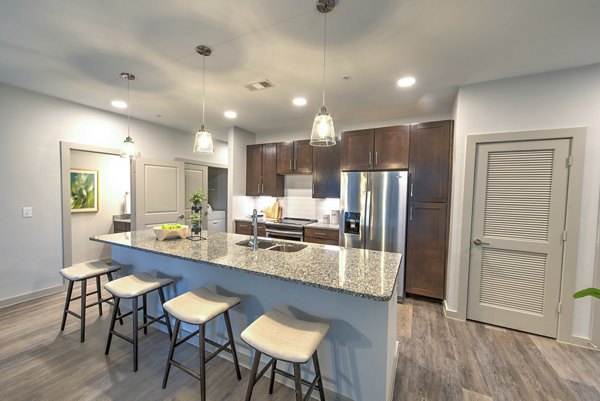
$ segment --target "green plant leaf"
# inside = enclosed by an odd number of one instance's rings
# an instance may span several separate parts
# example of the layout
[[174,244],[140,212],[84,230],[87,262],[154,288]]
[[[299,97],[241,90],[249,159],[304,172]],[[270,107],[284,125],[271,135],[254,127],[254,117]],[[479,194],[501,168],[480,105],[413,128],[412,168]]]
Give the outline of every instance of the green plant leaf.
[[600,289],[594,288],[586,288],[588,289],[581,290],[572,295],[575,298],[581,298],[587,296],[592,296],[597,298],[600,299]]

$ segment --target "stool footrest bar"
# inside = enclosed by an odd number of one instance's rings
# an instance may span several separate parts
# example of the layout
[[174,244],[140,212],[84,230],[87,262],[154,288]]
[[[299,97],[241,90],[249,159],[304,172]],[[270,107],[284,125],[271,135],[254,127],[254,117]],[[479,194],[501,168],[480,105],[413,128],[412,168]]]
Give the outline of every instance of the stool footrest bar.
[[133,339],[125,335],[113,330],[113,331],[110,332],[114,335],[115,335],[120,338],[132,344],[133,344]]

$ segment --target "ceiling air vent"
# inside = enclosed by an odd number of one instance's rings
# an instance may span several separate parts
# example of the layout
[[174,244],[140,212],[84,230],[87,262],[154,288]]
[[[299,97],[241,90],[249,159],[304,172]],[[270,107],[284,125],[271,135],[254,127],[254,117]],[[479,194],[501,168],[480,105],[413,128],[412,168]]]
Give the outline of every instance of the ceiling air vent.
[[247,86],[246,84],[246,88],[251,91],[256,91],[270,88],[274,86],[268,79],[265,79],[265,80],[248,84]]

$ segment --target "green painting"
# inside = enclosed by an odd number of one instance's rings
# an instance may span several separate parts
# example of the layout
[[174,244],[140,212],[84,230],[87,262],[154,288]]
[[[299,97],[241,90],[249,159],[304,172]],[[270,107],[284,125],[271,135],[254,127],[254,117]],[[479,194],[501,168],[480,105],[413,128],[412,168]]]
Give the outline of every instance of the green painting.
[[70,177],[71,199],[71,209],[72,213],[98,212],[99,205],[98,182],[98,171],[78,169],[71,169]]

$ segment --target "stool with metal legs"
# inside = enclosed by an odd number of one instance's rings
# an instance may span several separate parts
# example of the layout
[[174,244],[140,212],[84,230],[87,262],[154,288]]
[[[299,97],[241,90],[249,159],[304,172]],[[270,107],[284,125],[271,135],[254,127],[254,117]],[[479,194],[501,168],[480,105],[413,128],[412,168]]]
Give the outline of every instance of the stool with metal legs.
[[[254,386],[267,370],[272,366],[269,389],[269,394],[273,392],[275,373],[294,380],[295,386],[295,401],[308,400],[313,390],[318,389],[321,401],[325,401],[325,397],[317,351],[319,345],[329,329],[329,325],[324,323],[310,322],[296,319],[277,310],[273,309],[261,316],[243,331],[241,335],[242,340],[255,349],[255,354],[245,400],[250,401]],[[307,362],[312,358],[315,371],[315,377],[311,383],[301,378],[300,365]],[[277,360],[293,363],[294,375],[277,368]],[[270,362],[257,374],[262,353],[272,358]],[[303,399],[302,390],[302,383],[310,387]]]
[[[114,304],[112,296],[103,300],[101,292],[100,279],[101,275],[106,275],[108,280],[113,281],[112,273],[120,269],[122,266],[114,265],[109,265],[100,261],[95,261],[76,264],[72,266],[59,270],[60,274],[69,281],[61,325],[61,331],[64,331],[66,320],[68,314],[80,319],[80,340],[83,344],[85,340],[85,331],[86,309],[97,305],[100,317],[102,314],[102,303]],[[79,315],[69,309],[71,301],[77,300],[80,299],[81,306]],[[87,291],[87,280],[95,278],[96,284],[96,290],[89,293]],[[81,292],[80,296],[72,297],[73,288],[75,282],[80,282]],[[97,301],[89,304],[87,302],[87,296],[97,294]]]
[[[241,302],[238,297],[226,297],[215,293],[206,288],[199,288],[176,297],[165,303],[163,307],[171,316],[175,317],[175,326],[164,375],[162,389],[166,388],[171,365],[177,367],[200,381],[201,388],[200,397],[201,401],[206,401],[206,364],[223,350],[232,354],[237,377],[240,381],[241,376],[229,314],[229,310]],[[173,359],[175,348],[191,338],[197,334],[199,335],[199,356],[200,368],[199,373],[195,372]],[[228,341],[224,344],[220,344],[205,337],[205,324],[223,313],[228,337]],[[181,322],[198,325],[199,329],[178,341],[177,338]],[[217,350],[206,357],[206,343],[215,346]]]
[[[147,334],[147,327],[154,323],[166,324],[170,339],[172,335],[170,322],[168,316],[163,309],[163,316],[154,317],[148,315],[147,308],[147,294],[153,291],[157,290],[161,301],[161,305],[165,303],[165,298],[163,288],[174,281],[169,278],[157,278],[145,273],[136,273],[107,283],[104,287],[108,291],[114,296],[115,302],[115,308],[111,320],[105,352],[107,356],[110,350],[112,336],[114,335],[132,344],[133,348],[133,372],[137,371],[138,365],[138,331],[143,329],[145,334]],[[116,320],[121,319],[132,314],[133,325],[132,338],[118,332],[114,328]],[[132,299],[132,311],[122,314],[116,312],[122,298],[128,299]],[[138,311],[143,310],[143,324],[139,327],[138,320]],[[142,307],[138,307],[138,298],[142,296]]]

